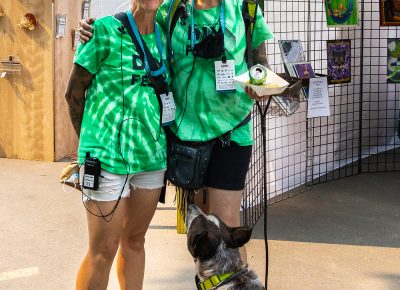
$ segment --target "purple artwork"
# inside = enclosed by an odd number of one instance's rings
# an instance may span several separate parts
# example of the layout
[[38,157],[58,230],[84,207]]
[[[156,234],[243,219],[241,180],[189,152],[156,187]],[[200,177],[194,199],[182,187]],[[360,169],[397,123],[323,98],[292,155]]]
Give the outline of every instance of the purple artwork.
[[328,79],[330,84],[346,83],[351,82],[351,40],[327,40],[327,54],[328,68]]
[[299,63],[293,64],[296,75],[301,79],[305,79],[314,78],[315,76],[315,74],[311,65],[311,63],[305,62],[303,63]]

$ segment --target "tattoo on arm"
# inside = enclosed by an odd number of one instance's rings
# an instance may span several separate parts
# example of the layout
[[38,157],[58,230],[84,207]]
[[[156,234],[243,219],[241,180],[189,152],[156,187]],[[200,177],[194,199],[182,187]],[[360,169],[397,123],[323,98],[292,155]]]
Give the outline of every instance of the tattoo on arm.
[[258,47],[253,50],[253,55],[254,63],[256,64],[260,64],[268,68],[269,69],[271,69],[268,63],[267,55],[266,50],[266,46],[264,42],[258,46]]
[[95,75],[90,74],[86,69],[78,65],[74,64],[70,76],[67,88],[65,95],[65,98],[68,104],[71,121],[79,138],[85,103],[85,93]]

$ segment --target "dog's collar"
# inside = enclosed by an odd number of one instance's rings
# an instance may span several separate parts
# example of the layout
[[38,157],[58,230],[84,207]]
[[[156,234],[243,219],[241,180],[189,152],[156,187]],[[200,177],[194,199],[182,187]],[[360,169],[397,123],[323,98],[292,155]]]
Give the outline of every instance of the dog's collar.
[[198,277],[196,274],[197,289],[200,290],[205,290],[216,289],[223,285],[227,283],[238,276],[248,271],[247,266],[247,265],[248,264],[244,265],[240,268],[237,271],[219,275],[215,275],[201,282]]

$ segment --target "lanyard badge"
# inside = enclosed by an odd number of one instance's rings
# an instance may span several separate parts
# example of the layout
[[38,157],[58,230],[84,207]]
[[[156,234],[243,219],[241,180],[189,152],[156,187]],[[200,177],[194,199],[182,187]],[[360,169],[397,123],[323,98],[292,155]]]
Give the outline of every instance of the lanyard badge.
[[234,80],[235,72],[235,65],[234,60],[226,60],[225,62],[223,61],[215,61],[215,73],[216,91],[221,93],[234,92],[236,91],[236,84]]
[[[138,43],[142,52],[145,69],[148,74],[149,74],[148,78],[153,86],[156,93],[161,111],[161,116],[160,117],[162,126],[166,126],[171,124],[175,119],[175,114],[176,108],[172,92],[169,92],[166,77],[165,75],[166,71],[166,67],[163,61],[163,53],[162,55],[163,48],[160,35],[160,32],[157,24],[155,22],[154,32],[155,30],[156,42],[157,47],[161,60],[161,66],[153,71],[150,66],[149,59],[152,59],[154,64],[155,61],[152,55],[147,55],[147,52],[150,53],[149,51],[143,42],[132,13],[130,10],[127,14],[131,26]],[[155,66],[153,63],[153,69]]]
[[167,94],[161,94],[160,96],[162,104],[162,115],[161,120],[162,126],[167,126],[171,124],[175,121],[176,115],[176,108],[174,100],[173,94],[174,93],[170,92]]

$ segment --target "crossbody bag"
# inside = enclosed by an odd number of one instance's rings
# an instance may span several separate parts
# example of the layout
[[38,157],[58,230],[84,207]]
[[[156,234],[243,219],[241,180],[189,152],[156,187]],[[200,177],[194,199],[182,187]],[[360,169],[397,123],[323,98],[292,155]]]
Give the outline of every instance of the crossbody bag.
[[[185,141],[181,140],[170,131],[172,130],[168,130],[167,137],[167,168],[166,177],[171,183],[178,187],[194,190],[200,189],[204,187],[204,179],[206,174],[213,148],[216,142],[221,142],[223,147],[230,146],[230,138],[232,130],[226,133],[221,136],[205,142],[199,142]],[[236,129],[245,125],[251,120],[251,113],[245,119],[233,129]]]

